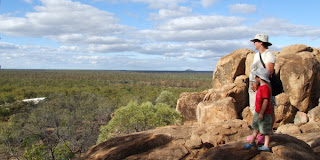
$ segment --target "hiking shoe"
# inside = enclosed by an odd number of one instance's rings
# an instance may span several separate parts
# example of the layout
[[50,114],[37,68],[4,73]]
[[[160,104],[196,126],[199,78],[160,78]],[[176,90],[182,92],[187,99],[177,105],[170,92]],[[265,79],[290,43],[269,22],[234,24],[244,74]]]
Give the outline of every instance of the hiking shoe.
[[267,147],[263,145],[264,146],[258,147],[258,150],[265,151],[266,151],[270,152],[270,148]]
[[256,145],[256,143],[251,144],[249,143],[248,143],[244,145],[243,149],[247,149],[245,150],[252,148],[250,147],[255,147]]

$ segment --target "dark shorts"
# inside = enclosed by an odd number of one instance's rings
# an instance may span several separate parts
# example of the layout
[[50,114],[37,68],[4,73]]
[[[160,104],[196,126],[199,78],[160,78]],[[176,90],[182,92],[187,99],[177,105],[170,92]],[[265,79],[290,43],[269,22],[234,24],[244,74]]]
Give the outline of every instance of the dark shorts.
[[271,132],[272,118],[271,114],[265,114],[263,120],[260,120],[259,117],[259,113],[255,112],[253,118],[252,124],[252,128],[255,130],[257,130],[262,134],[269,134]]

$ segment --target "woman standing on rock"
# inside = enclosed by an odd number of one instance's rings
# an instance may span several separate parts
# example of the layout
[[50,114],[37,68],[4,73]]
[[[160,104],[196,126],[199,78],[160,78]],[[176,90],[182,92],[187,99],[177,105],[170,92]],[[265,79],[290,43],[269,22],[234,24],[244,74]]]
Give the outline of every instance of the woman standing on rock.
[[[257,34],[251,41],[254,45],[256,50],[258,50],[258,52],[254,55],[254,59],[252,64],[250,68],[251,72],[249,78],[249,90],[248,88],[249,96],[249,101],[250,109],[252,113],[253,114],[255,110],[255,106],[256,92],[257,89],[259,84],[256,82],[255,77],[251,74],[259,68],[265,68],[269,71],[270,75],[272,75],[274,71],[274,67],[276,59],[275,55],[267,48],[272,45],[269,41],[268,35],[264,34]],[[273,125],[275,120],[274,107],[273,103],[271,103],[272,105],[272,127]],[[272,101],[275,102],[274,97],[272,97]],[[269,86],[272,90],[270,83]]]

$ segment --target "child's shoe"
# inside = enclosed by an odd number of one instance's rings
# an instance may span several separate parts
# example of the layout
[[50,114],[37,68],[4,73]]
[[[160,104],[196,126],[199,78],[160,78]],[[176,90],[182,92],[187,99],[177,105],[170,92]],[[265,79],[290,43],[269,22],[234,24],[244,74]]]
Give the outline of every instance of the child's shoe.
[[266,151],[270,152],[270,148],[267,147],[263,145],[264,146],[258,147],[258,150],[265,151]]
[[252,148],[250,147],[255,147],[256,145],[256,143],[251,144],[249,143],[248,143],[244,145],[243,149],[247,149],[245,150]]

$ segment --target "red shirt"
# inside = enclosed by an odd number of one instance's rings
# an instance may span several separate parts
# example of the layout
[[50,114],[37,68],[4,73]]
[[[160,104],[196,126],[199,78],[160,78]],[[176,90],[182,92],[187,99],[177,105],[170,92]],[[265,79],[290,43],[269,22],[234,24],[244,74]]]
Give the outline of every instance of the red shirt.
[[268,100],[268,104],[266,109],[264,113],[265,114],[271,114],[271,91],[267,84],[261,86],[259,86],[256,93],[256,97],[255,106],[256,106],[255,111],[258,113],[260,113],[262,107],[263,99],[267,99]]

